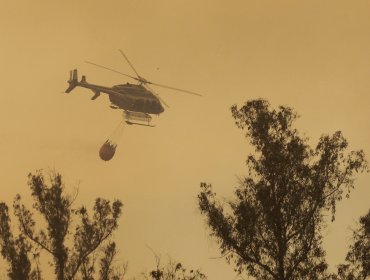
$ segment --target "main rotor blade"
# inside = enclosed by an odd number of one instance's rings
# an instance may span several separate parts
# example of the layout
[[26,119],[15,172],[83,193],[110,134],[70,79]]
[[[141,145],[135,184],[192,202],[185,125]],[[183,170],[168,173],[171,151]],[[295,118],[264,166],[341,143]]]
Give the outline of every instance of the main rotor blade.
[[119,51],[126,60],[136,74],[139,79],[141,78],[141,77],[136,70],[125,54],[120,48]]
[[164,85],[151,82],[147,82],[153,85],[161,87],[170,89],[186,93],[195,95],[199,96],[203,96],[201,94],[194,92],[190,91],[177,88],[176,88],[169,86]]
[[116,73],[129,77],[138,81],[139,81],[141,80],[137,78],[124,73],[118,71],[111,68],[106,67],[95,63],[89,61],[85,61],[85,63],[86,63],[102,68]]
[[148,84],[145,84],[146,87],[158,98],[161,102],[162,103],[168,108],[169,108],[169,105],[161,98],[159,94],[154,91]]

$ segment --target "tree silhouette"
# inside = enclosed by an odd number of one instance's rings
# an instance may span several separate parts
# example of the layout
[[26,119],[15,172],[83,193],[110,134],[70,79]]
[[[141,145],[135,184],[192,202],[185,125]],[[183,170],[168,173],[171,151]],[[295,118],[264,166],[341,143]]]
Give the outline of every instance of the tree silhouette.
[[326,274],[325,252],[322,247],[322,238],[321,231],[324,224],[324,213],[330,212],[333,221],[335,216],[336,203],[349,194],[354,185],[354,173],[368,169],[363,151],[347,151],[348,143],[339,131],[331,135],[322,136],[315,148],[310,148],[307,137],[303,137],[291,126],[298,116],[291,108],[280,106],[278,110],[272,109],[267,101],[259,99],[246,102],[239,110],[236,105],[232,106],[231,111],[238,127],[246,130],[246,136],[256,151],[247,158],[248,174],[236,189],[234,199],[223,203],[218,200],[212,186],[201,182],[201,191],[198,197],[199,207],[211,232],[218,242],[222,253],[229,262],[234,261],[236,269],[240,274],[244,271],[249,275],[263,280],[324,279]]
[[139,279],[152,280],[207,280],[206,275],[199,270],[190,269],[190,270],[186,268],[179,262],[174,261],[170,258],[165,265],[161,264],[161,258],[155,254],[156,264],[156,268],[152,270],[148,273],[143,273]]
[[353,232],[353,244],[351,244],[348,252],[346,258],[346,263],[338,266],[338,275],[333,275],[333,279],[338,280],[364,280],[370,278],[370,209],[368,213],[360,218],[360,225],[358,229]]
[[10,279],[17,279],[21,280],[32,279],[39,279],[40,276],[36,268],[32,269],[29,254],[31,250],[31,246],[25,239],[23,235],[20,235],[15,238],[12,232],[10,224],[10,218],[7,205],[4,203],[0,203],[0,230],[1,254],[6,260],[9,264],[8,275]]
[[117,252],[114,242],[108,241],[118,226],[118,220],[121,214],[122,204],[118,199],[112,203],[107,200],[100,198],[96,199],[93,209],[93,216],[89,215],[87,210],[84,206],[76,209],[72,208],[74,198],[65,194],[61,175],[57,173],[51,173],[47,181],[42,171],[38,171],[34,174],[29,174],[29,184],[34,202],[33,207],[44,220],[46,228],[39,230],[35,229],[36,224],[33,213],[22,204],[20,195],[17,195],[13,203],[14,213],[19,223],[19,235],[16,239],[12,233],[8,208],[5,203],[0,203],[0,229],[1,251],[2,255],[9,264],[8,275],[10,279],[18,280],[29,279],[41,279],[41,272],[39,266],[32,268],[30,257],[38,259],[40,250],[52,255],[56,279],[63,280],[81,279],[86,280],[95,279],[95,263],[99,258],[101,266],[99,279],[120,279],[124,272],[113,270],[113,259]]

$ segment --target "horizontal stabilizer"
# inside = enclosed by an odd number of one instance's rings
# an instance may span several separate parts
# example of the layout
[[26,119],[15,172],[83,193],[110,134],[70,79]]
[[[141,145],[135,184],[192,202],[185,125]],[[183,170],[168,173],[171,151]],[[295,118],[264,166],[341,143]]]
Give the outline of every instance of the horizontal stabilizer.
[[94,100],[100,96],[100,91],[93,89],[91,90],[94,92],[94,96],[90,99],[93,100]]

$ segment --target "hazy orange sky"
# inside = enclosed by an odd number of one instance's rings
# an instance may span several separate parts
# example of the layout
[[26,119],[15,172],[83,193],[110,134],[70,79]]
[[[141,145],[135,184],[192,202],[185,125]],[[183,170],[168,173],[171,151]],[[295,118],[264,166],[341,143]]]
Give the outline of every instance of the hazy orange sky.
[[[121,258],[129,262],[129,277],[154,266],[154,258],[147,245],[165,258],[168,254],[188,267],[199,268],[211,279],[236,279],[235,271],[220,256],[217,245],[210,237],[197,208],[197,197],[200,181],[211,182],[220,197],[229,197],[237,184],[237,177],[245,174],[245,158],[251,150],[243,132],[235,127],[229,107],[253,98],[267,98],[273,106],[290,105],[302,116],[295,126],[315,144],[321,134],[342,130],[352,149],[364,149],[369,159],[370,151],[369,119],[370,115],[370,1],[323,1],[206,1],[198,0],[48,1],[44,0],[26,1],[2,0],[0,13],[1,102],[0,106],[1,200],[10,204],[16,193],[22,193],[26,202],[30,202],[26,176],[31,170],[54,168],[61,172],[70,191],[79,185],[79,196],[75,204],[91,205],[96,197],[122,200],[124,204],[123,215],[115,239],[119,245]],[[202,98],[161,89],[157,90],[170,106],[159,118],[155,117],[156,128],[127,127],[111,162],[102,162],[98,155],[99,148],[121,120],[121,112],[109,108],[107,95],[91,101],[92,92],[78,87],[70,95],[64,94],[70,70],[76,68],[87,77],[87,81],[108,86],[128,82],[126,78],[84,63],[86,59],[127,73],[134,74],[117,51],[123,49],[142,76],[152,81],[204,93]],[[357,220],[370,206],[369,173],[359,176],[351,198],[338,204],[337,219],[324,230],[325,246],[331,270],[343,259]]]

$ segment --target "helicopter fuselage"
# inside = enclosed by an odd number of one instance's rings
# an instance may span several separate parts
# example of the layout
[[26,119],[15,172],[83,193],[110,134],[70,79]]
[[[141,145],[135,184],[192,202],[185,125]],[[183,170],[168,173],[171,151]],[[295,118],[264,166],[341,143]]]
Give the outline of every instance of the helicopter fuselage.
[[120,94],[109,94],[109,98],[112,104],[124,110],[137,112],[141,112],[149,114],[158,114],[163,113],[164,109],[161,104],[157,97],[154,95],[142,85],[131,84],[127,83],[127,84],[116,85],[111,88]]
[[158,98],[141,84],[132,84],[128,83],[124,84],[116,85],[109,87],[93,84],[86,82],[85,76],[82,76],[80,83],[77,79],[77,70],[75,75],[68,81],[70,85],[66,92],[68,93],[77,86],[87,88],[94,92],[93,100],[100,96],[101,92],[108,94],[110,102],[112,103],[111,107],[115,109],[121,109],[126,111],[139,112],[150,114],[158,114],[163,113],[164,109]]

